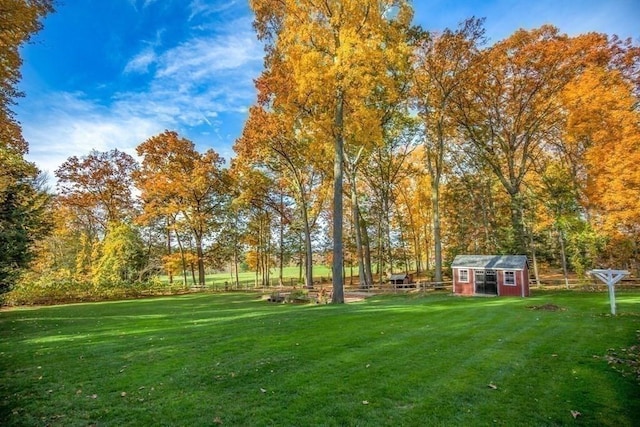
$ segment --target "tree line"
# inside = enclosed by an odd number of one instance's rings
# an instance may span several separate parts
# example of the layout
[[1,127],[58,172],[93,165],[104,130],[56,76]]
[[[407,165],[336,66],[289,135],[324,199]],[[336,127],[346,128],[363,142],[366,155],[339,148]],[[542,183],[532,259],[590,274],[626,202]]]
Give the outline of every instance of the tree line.
[[[304,285],[314,286],[313,265],[321,260],[333,265],[333,302],[343,302],[344,276],[355,266],[360,286],[370,286],[390,273],[414,271],[440,283],[453,256],[463,253],[526,254],[537,265],[583,274],[590,268],[604,266],[638,269],[640,236],[640,114],[640,49],[632,41],[594,32],[571,37],[550,25],[519,31],[493,44],[486,43],[482,19],[470,18],[456,28],[431,33],[413,25],[410,1],[303,1],[250,0],[257,35],[265,47],[265,68],[256,81],[257,100],[251,109],[229,165],[213,150],[199,152],[194,143],[169,130],[143,141],[136,149],[138,159],[118,150],[71,157],[56,170],[57,190],[49,196],[19,149],[11,152],[31,170],[27,180],[17,173],[4,181],[27,187],[31,218],[39,229],[26,224],[10,230],[25,235],[21,262],[2,259],[2,271],[27,270],[18,285],[58,283],[92,292],[148,281],[162,273],[171,281],[204,285],[206,271],[229,268],[237,279],[240,268],[254,270],[258,282],[269,283],[272,273],[281,277],[284,265],[299,264]],[[18,278],[7,274],[0,278],[8,290]],[[3,228],[2,239],[13,241],[8,228]],[[3,137],[3,154],[11,146]]]

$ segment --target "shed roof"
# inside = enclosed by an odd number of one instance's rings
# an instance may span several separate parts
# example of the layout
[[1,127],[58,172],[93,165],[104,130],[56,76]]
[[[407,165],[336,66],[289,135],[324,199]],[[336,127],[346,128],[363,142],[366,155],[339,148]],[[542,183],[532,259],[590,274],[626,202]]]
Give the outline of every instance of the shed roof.
[[500,269],[523,269],[527,264],[527,257],[523,255],[457,255],[453,261],[451,267],[456,268],[464,267],[473,268]]

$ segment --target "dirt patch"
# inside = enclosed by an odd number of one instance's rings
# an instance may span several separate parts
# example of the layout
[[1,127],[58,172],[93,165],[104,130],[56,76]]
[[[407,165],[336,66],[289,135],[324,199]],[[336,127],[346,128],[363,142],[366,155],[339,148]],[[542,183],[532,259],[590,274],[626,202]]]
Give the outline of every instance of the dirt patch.
[[528,306],[526,307],[532,310],[553,311],[565,311],[566,309],[564,308],[551,303],[545,303],[547,304],[539,305]]
[[362,301],[368,297],[372,296],[373,294],[366,292],[345,292],[344,297],[345,303],[355,302],[359,302]]

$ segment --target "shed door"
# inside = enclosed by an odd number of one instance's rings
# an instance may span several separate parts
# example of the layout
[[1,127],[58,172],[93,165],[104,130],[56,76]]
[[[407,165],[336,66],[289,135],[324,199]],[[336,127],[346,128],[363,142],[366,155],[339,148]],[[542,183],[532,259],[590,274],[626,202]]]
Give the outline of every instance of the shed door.
[[497,270],[475,270],[475,275],[476,293],[481,294],[497,295]]

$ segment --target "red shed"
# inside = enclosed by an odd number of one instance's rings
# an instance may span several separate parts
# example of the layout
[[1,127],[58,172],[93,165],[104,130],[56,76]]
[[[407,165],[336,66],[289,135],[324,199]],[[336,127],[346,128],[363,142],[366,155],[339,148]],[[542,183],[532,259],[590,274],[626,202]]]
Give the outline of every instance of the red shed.
[[465,295],[484,295],[517,296],[525,297],[530,296],[528,264],[527,257],[522,255],[457,255],[452,263],[453,289],[454,294]]

